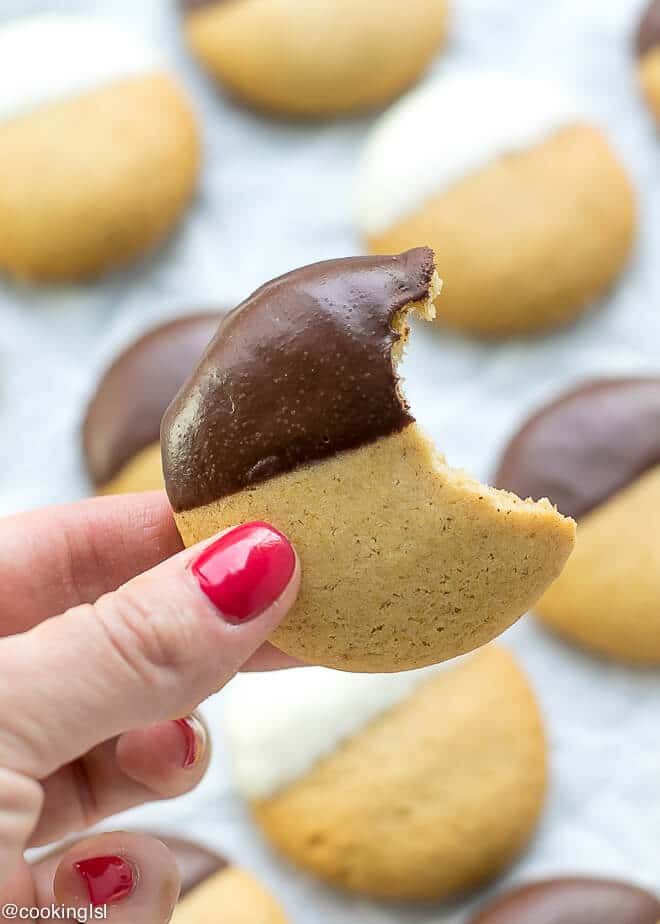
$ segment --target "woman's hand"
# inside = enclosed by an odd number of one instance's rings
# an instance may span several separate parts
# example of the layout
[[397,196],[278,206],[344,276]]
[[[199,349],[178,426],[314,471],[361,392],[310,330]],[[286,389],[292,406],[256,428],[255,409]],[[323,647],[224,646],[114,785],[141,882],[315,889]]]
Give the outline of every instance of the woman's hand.
[[149,800],[176,796],[193,788],[205,773],[209,754],[206,730],[192,710],[242,669],[269,669],[294,663],[264,642],[295,601],[300,581],[297,558],[287,539],[265,523],[238,527],[209,542],[184,551],[163,493],[103,498],[0,520],[0,924],[4,906],[31,907],[108,905],[107,920],[129,924],[167,922],[179,890],[176,866],[165,847],[138,834],[105,834],[80,842],[61,855],[29,868],[23,860],[23,851],[81,830],[114,813]]

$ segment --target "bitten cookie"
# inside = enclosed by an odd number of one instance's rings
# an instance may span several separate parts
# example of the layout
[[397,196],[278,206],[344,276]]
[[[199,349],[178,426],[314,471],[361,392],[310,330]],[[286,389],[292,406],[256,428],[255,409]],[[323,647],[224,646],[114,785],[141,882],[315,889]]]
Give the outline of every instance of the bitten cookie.
[[166,487],[183,540],[188,546],[232,525],[259,519],[273,523],[292,539],[302,562],[302,589],[294,609],[272,637],[277,647],[308,662],[347,670],[388,671],[418,667],[462,654],[491,640],[526,611],[561,570],[574,542],[574,526],[546,502],[528,504],[509,494],[492,490],[447,465],[415,422],[401,391],[395,367],[408,334],[407,313],[431,317],[439,286],[432,251],[422,248],[394,257],[359,257],[316,264],[290,273],[263,286],[224,320],[198,367],[163,417],[162,442]]
[[660,122],[660,0],[652,0],[643,17],[638,30],[636,46],[638,73],[642,89],[649,107],[656,121]]
[[317,0],[303,4],[297,0],[180,0],[188,44],[206,69],[238,97],[255,107],[279,114],[301,117],[326,116],[376,106],[388,101],[419,77],[445,39],[447,15],[445,0],[380,0],[376,9],[368,0]]
[[574,642],[617,659],[652,665],[660,665],[660,378],[603,379],[582,385],[542,408],[525,423],[506,448],[495,481],[499,486],[531,497],[549,497],[563,513],[580,519],[576,547],[565,571],[534,608],[545,624]]
[[629,257],[635,229],[635,206],[630,181],[601,131],[584,120],[570,97],[554,86],[496,73],[459,73],[424,86],[396,105],[376,124],[366,146],[357,182],[358,224],[372,253],[393,252],[428,243],[441,255],[445,287],[437,321],[461,331],[491,337],[528,333],[566,323],[586,309],[617,277]]
[[575,877],[541,881],[509,891],[489,905],[472,920],[471,924],[658,924],[660,920],[660,901],[653,895],[628,883],[612,880]]
[[348,674],[315,668],[245,678],[230,692],[226,715],[230,753],[238,786],[249,801],[255,819],[272,845],[300,867],[335,886],[375,897],[406,900],[443,899],[479,885],[505,869],[526,846],[541,814],[546,786],[546,747],[539,710],[529,684],[511,654],[492,645],[458,663],[406,673],[381,675]]
[[198,845],[180,838],[167,836],[159,838],[169,847],[177,860],[182,880],[181,896],[172,919],[172,924],[286,924],[287,920],[282,910],[272,897],[249,873],[228,864],[222,857]]
[[199,146],[196,125],[188,103],[177,83],[170,77],[158,54],[134,36],[101,19],[83,16],[45,15],[11,21],[0,28],[0,57],[4,74],[0,90],[0,269],[27,281],[65,281],[91,277],[119,266],[154,248],[171,231],[192,197],[198,172]]
[[216,330],[221,315],[217,313],[200,313],[170,321],[151,330],[122,352],[103,375],[87,408],[82,430],[83,450],[88,473],[97,493],[111,494],[161,489],[163,481],[159,435],[162,416],[179,389],[190,374]]

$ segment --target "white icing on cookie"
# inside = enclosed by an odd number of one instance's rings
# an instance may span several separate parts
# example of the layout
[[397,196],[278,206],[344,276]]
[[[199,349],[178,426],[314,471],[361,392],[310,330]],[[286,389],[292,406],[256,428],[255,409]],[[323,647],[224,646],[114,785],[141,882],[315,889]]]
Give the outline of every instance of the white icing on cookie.
[[564,126],[582,120],[579,105],[566,90],[544,83],[495,72],[460,72],[436,80],[414,91],[390,109],[376,124],[367,141],[359,170],[357,188],[357,219],[362,233],[374,234],[384,231],[469,174],[476,172],[503,155],[538,144]]
[[159,54],[132,32],[126,32],[104,19],[80,16],[41,15],[9,21],[0,27],[0,121],[27,113],[47,104],[81,94],[115,81],[152,72],[161,68],[163,63]]
[[224,717],[235,779],[240,790],[250,800],[266,798],[304,775],[322,758],[334,752],[340,744],[375,718],[403,700],[423,682],[440,671],[456,665],[465,658],[458,658],[446,663],[413,671],[388,674],[356,674],[315,667],[261,674],[244,674],[236,678],[228,688]]

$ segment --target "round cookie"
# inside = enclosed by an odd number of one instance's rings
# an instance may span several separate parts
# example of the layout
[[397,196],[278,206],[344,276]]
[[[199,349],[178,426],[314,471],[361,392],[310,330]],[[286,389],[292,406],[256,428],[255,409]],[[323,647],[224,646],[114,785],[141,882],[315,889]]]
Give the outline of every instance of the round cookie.
[[229,694],[226,716],[230,757],[238,786],[248,800],[255,819],[272,845],[298,866],[333,885],[373,897],[400,900],[440,900],[478,886],[504,870],[522,852],[539,820],[546,788],[546,746],[539,711],[530,685],[511,654],[491,645],[457,663],[406,673],[379,675],[348,674],[316,668],[245,678]]
[[403,395],[395,367],[408,334],[407,313],[430,318],[439,288],[432,251],[422,248],[394,257],[360,257],[325,262],[296,270],[265,285],[225,318],[194,373],[165,414],[161,436],[166,487],[183,540],[189,546],[235,524],[258,519],[273,523],[293,540],[302,563],[302,588],[294,609],[271,638],[275,645],[306,662],[355,671],[392,671],[424,666],[462,654],[493,639],[528,609],[561,570],[574,542],[574,525],[546,502],[534,504],[489,488],[450,468],[415,422]]
[[642,89],[649,107],[656,121],[660,122],[660,0],[651,0],[638,29],[636,45],[638,74]]
[[486,907],[472,920],[470,924],[597,924],[658,924],[660,920],[660,902],[657,897],[630,884],[613,880],[573,877],[545,880],[511,890]]
[[536,605],[535,611],[546,625],[572,641],[613,658],[641,664],[660,665],[660,376],[591,381],[568,392],[535,413],[511,440],[503,455],[494,483],[500,487],[534,497],[549,497],[564,514],[579,518],[576,548],[562,575]]
[[419,77],[445,39],[447,26],[446,0],[379,0],[377,12],[368,0],[317,0],[305,3],[289,0],[180,0],[188,45],[207,70],[236,96],[255,107],[277,114],[304,117],[328,116],[380,105],[390,100]]
[[83,447],[87,470],[97,492],[109,494],[161,489],[163,482],[159,436],[162,416],[179,389],[189,375],[216,330],[221,313],[198,313],[171,321],[152,329],[121,353],[103,375],[87,408],[82,430]]
[[557,87],[499,73],[460,73],[449,76],[418,89],[392,108],[375,126],[364,151],[357,184],[358,224],[371,252],[388,253],[427,243],[440,254],[445,287],[437,321],[460,331],[490,337],[524,334],[566,323],[586,309],[617,277],[629,257],[635,229],[635,205],[630,182],[601,131],[584,120],[571,97]]
[[187,100],[157,54],[134,36],[103,20],[82,15],[43,15],[10,21],[0,26],[0,56],[5,77],[0,88],[0,269],[23,280],[64,282],[92,277],[125,264],[158,245],[176,224],[193,195],[199,167],[199,142],[195,121]]

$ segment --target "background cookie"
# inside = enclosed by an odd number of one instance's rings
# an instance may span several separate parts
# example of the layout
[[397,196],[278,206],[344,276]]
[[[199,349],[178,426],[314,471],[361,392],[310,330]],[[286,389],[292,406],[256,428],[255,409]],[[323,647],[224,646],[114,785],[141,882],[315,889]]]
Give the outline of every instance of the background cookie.
[[88,473],[97,491],[108,494],[158,489],[163,487],[163,480],[159,436],[162,416],[179,389],[191,372],[216,329],[221,315],[217,313],[199,313],[174,320],[152,329],[121,353],[103,375],[86,411],[82,433],[84,454]]
[[584,384],[541,409],[515,435],[504,452],[494,483],[532,497],[548,496],[565,514],[580,518],[575,551],[562,575],[537,604],[534,610],[548,626],[580,644],[613,657],[645,664],[660,664],[660,378],[607,379]]
[[403,670],[445,660],[488,642],[522,615],[560,571],[573,545],[574,526],[546,503],[534,505],[486,487],[448,467],[409,413],[394,367],[407,335],[405,315],[411,309],[428,318],[438,287],[431,250],[421,248],[396,257],[355,258],[315,264],[269,282],[225,318],[196,371],[165,414],[161,433],[166,487],[184,543],[191,545],[233,524],[259,519],[273,523],[292,539],[302,562],[302,590],[292,613],[273,635],[275,645],[307,662],[349,670],[376,671]]
[[635,211],[631,184],[601,131],[585,121],[571,98],[559,88],[502,74],[464,72],[441,79],[416,91],[394,106],[375,127],[365,149],[357,185],[358,223],[372,253],[392,253],[424,243],[437,251],[445,286],[437,320],[462,331],[490,336],[526,333],[567,322],[589,306],[617,277],[628,257],[634,233]]
[[143,45],[134,33],[125,33],[106,21],[84,16],[45,15],[8,22],[0,27],[0,57],[5,77],[0,88],[0,268],[24,280],[71,280],[94,275],[123,264],[157,245],[174,226],[193,194],[198,170],[199,149],[196,125],[187,100],[154,51]]
[[395,675],[355,675],[312,668],[242,679],[230,692],[226,714],[230,752],[238,785],[249,800],[254,817],[271,843],[297,865],[335,886],[381,898],[417,900],[440,899],[477,886],[502,870],[522,851],[539,819],[546,787],[546,750],[540,715],[531,689],[513,657],[502,649],[490,646],[456,664]]
[[317,0],[303,4],[295,0],[242,0],[230,3],[225,0],[179,0],[185,19],[185,32],[191,49],[211,74],[248,103],[276,113],[298,116],[324,116],[383,104],[417,79],[445,38],[447,14],[444,0],[409,0],[405,5],[395,0],[381,0],[376,11],[369,0]]
[[612,880],[581,878],[576,877],[542,881],[515,889],[497,899],[474,918],[471,924],[597,924],[657,924],[660,919],[660,901],[649,893],[630,884]]
[[638,30],[636,48],[639,79],[648,104],[656,120],[660,122],[660,0],[652,0],[643,17]]

